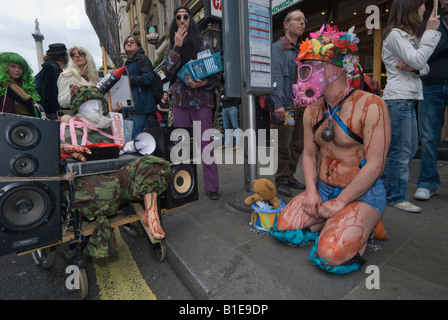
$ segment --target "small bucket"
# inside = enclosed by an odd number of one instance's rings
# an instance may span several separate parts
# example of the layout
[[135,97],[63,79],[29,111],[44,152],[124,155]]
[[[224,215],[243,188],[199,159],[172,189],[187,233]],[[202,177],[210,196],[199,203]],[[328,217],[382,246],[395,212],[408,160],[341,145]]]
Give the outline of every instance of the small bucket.
[[256,203],[251,205],[252,210],[251,221],[249,225],[255,229],[258,233],[264,233],[269,235],[269,231],[276,223],[278,217],[282,210],[285,206],[285,204],[281,199],[280,201],[281,207],[277,209],[266,209],[258,207]]

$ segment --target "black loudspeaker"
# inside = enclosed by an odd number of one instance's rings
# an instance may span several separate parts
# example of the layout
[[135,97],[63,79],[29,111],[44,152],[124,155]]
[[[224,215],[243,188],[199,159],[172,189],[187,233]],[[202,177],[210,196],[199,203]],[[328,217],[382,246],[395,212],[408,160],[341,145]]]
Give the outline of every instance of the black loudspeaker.
[[167,209],[178,207],[190,202],[198,200],[197,168],[196,164],[175,164],[171,166],[172,172],[172,179],[167,189],[160,197],[160,203],[162,208]]
[[[193,163],[193,132],[191,128],[157,127],[146,128],[145,131],[152,135],[157,145],[152,155],[157,156],[174,163],[171,165],[172,171],[172,179],[166,191],[160,197],[160,203],[162,208],[168,209],[181,206],[187,203],[198,200],[197,166]],[[190,151],[189,159],[191,164],[182,163],[178,164],[171,158],[171,151],[176,144],[189,141]],[[179,129],[176,141],[170,141],[171,133],[176,129]],[[177,154],[177,158],[189,158],[182,154]],[[179,152],[187,151],[179,147]]]
[[[60,175],[59,165],[60,155],[59,132],[59,122],[19,116],[0,116],[0,144],[1,148],[0,169],[0,256],[15,252],[20,252],[58,242],[62,237],[61,205],[60,194],[60,181],[40,179],[44,177],[56,177]],[[7,181],[12,178],[16,181]]]
[[[191,128],[185,128],[163,127],[153,127],[144,129],[144,131],[152,135],[155,140],[156,147],[152,155],[163,158],[167,160],[175,163],[176,161],[170,157],[172,148],[178,143],[181,142],[185,143],[189,139],[190,150],[190,154],[189,159],[193,160],[193,132]],[[170,138],[172,131],[178,129],[178,135],[176,141],[171,141]],[[182,159],[187,158],[184,154],[177,154],[177,157]]]

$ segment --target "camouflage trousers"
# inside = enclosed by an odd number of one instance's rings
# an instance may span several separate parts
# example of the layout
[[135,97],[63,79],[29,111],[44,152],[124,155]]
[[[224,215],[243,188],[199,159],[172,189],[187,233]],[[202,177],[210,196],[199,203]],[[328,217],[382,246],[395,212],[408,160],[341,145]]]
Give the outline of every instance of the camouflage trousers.
[[145,194],[155,192],[159,196],[166,190],[171,178],[171,170],[170,163],[162,158],[146,155],[113,173],[93,176],[81,177],[74,180],[74,190],[75,206],[82,215],[91,221],[95,220],[97,224],[84,251],[85,254],[98,258],[103,258],[117,254],[117,245],[115,235],[108,221],[108,217],[115,215],[119,208],[121,201],[125,200],[138,202],[142,201]]

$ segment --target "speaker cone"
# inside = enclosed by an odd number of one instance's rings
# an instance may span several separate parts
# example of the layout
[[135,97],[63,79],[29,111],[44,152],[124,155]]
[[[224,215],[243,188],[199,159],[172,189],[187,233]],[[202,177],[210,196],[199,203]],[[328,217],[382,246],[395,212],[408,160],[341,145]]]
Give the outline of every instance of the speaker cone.
[[190,167],[187,166],[183,167],[181,166],[174,172],[171,187],[173,192],[172,193],[173,197],[180,198],[188,196],[191,192],[193,190],[195,181],[192,173]]
[[14,148],[24,150],[33,148],[39,144],[41,138],[41,134],[38,128],[33,124],[29,122],[19,121],[18,122],[14,122],[8,125],[6,132],[6,139],[9,145]]
[[49,219],[54,210],[55,197],[49,188],[43,184],[36,182],[18,182],[6,186],[0,190],[0,225],[2,230],[13,233],[29,232],[40,226],[43,222]]
[[29,154],[17,154],[10,159],[9,168],[12,174],[16,176],[27,177],[32,175],[39,169],[38,161],[33,155]]

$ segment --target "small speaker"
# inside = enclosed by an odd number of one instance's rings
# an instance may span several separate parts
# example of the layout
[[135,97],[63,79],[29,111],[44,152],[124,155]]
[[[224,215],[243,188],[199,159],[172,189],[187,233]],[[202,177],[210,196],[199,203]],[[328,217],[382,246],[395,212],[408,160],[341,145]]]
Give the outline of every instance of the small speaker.
[[190,202],[198,200],[197,166],[194,164],[178,164],[171,166],[172,172],[172,179],[167,189],[160,197],[160,204],[162,208],[168,209],[178,207]]
[[41,120],[42,119],[14,116],[0,116],[0,145],[2,148],[0,160],[0,176],[28,177],[35,176],[54,176],[59,174],[59,168],[57,165],[59,161],[60,148],[59,141],[59,123],[55,121]]
[[[144,131],[150,134],[155,140],[156,146],[154,151],[152,154],[155,156],[160,157],[172,162],[178,162],[176,161],[172,161],[171,156],[171,151],[174,146],[180,142],[186,142],[186,140],[189,140],[189,149],[190,154],[189,159],[193,159],[193,132],[191,128],[160,127],[152,127],[144,129]],[[178,134],[174,141],[170,139],[172,132],[177,129]],[[187,159],[188,157],[183,154],[178,154],[175,156],[179,159]],[[182,149],[178,151],[182,153]]]
[[[60,191],[60,181],[41,178],[59,176],[60,147],[59,142],[59,122],[34,118],[15,116],[0,116],[0,145],[2,149],[0,160],[0,256],[15,252],[20,252],[58,242],[62,237],[62,231]],[[14,177],[14,181],[7,180]]]

